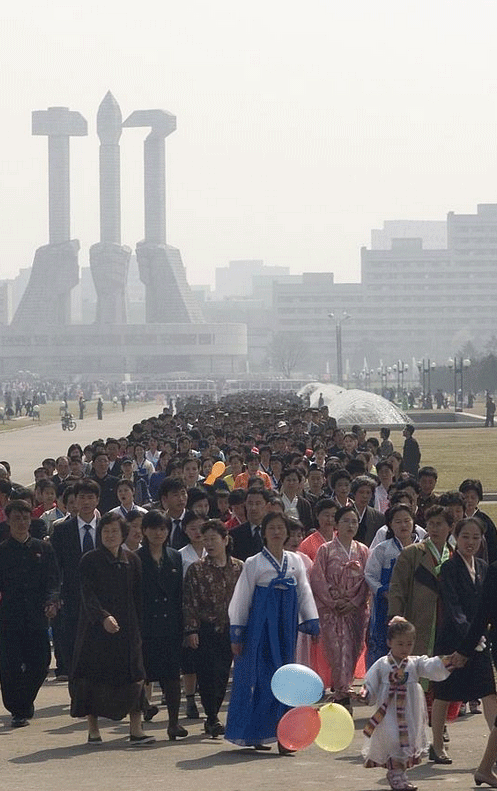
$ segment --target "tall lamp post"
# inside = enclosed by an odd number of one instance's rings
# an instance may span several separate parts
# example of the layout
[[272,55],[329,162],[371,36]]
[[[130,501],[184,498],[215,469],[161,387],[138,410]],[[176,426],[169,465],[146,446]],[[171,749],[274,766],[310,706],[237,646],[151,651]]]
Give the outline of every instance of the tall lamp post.
[[373,369],[369,369],[365,367],[362,370],[359,375],[364,384],[366,391],[369,391],[371,386],[371,378],[374,372]]
[[[458,358],[455,354],[454,358],[449,358],[448,363],[447,362],[449,368],[454,371],[454,408],[455,412],[463,412],[464,396],[464,369],[470,368],[471,362],[469,359],[460,357]],[[458,384],[460,384],[460,406],[458,406]]]
[[328,316],[335,321],[336,337],[337,374],[337,383],[339,386],[343,386],[343,367],[342,344],[342,323],[351,317],[345,310],[341,316],[337,316],[333,313],[329,313]]
[[408,364],[401,360],[398,360],[392,367],[393,372],[397,374],[397,398],[400,402],[402,399],[404,388],[404,374],[408,372],[409,367]]
[[436,368],[436,363],[432,361],[428,358],[427,360],[423,358],[424,359],[417,362],[417,367],[421,375],[422,372],[423,407],[425,405],[427,393],[431,393],[431,371]]
[[391,373],[392,369],[390,366],[386,366],[382,364],[378,367],[377,372],[381,382],[381,394],[382,396],[387,386],[388,380],[388,375]]

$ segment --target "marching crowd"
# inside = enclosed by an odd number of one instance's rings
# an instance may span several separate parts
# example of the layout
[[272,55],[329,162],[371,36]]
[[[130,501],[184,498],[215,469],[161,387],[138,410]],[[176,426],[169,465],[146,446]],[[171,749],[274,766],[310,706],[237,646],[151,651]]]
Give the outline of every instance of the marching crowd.
[[[335,700],[350,710],[365,702],[379,707],[365,728],[364,765],[386,767],[390,786],[397,791],[413,791],[405,771],[426,755],[435,763],[450,764],[446,720],[449,709],[484,713],[490,730],[489,743],[474,780],[497,787],[493,765],[497,756],[497,704],[492,657],[497,611],[497,533],[493,521],[479,508],[483,495],[480,480],[466,478],[455,491],[437,492],[437,469],[422,463],[413,425],[404,428],[403,453],[395,452],[388,427],[369,437],[361,426],[339,429],[325,406],[308,409],[295,396],[236,395],[215,404],[186,404],[175,414],[168,410],[134,425],[127,437],[100,439],[87,446],[71,444],[65,457],[42,459],[30,488],[15,483],[15,458],[0,463],[0,679],[3,702],[14,728],[29,724],[38,692],[50,669],[52,639],[55,678],[69,683],[72,717],[87,717],[89,745],[102,742],[99,717],[120,720],[129,715],[131,745],[142,746],[154,741],[143,726],[159,712],[151,691],[157,682],[168,713],[167,735],[172,740],[189,736],[179,721],[182,683],[188,719],[199,719],[199,702],[205,714],[204,733],[263,751],[276,742],[281,755],[290,751],[277,741],[277,724],[287,709],[271,694],[271,677],[279,666],[296,661],[314,668]],[[232,683],[226,723],[218,719],[232,670]],[[426,743],[425,718],[429,710],[433,743]],[[361,694],[354,691],[353,680],[366,676]]]

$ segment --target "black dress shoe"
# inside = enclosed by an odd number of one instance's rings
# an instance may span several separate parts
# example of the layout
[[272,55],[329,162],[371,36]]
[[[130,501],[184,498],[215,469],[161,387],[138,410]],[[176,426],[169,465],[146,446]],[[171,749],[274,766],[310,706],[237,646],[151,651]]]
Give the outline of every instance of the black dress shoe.
[[180,725],[170,726],[167,728],[167,732],[169,740],[173,741],[177,738],[183,738],[188,736],[188,731]]
[[130,735],[129,740],[130,744],[137,747],[146,746],[155,743],[156,740],[155,737],[144,734],[145,735],[139,736]]
[[224,735],[225,729],[221,722],[217,719],[216,721],[210,723],[206,721],[204,724],[204,729],[205,733],[209,735],[213,738],[216,738],[217,736]]
[[148,722],[152,720],[152,719],[159,711],[158,707],[155,705],[150,705],[144,712],[143,717],[144,721]]
[[27,726],[29,723],[27,718],[16,715],[15,714],[12,718],[11,723],[11,727],[14,728],[19,728]]
[[189,719],[199,719],[200,715],[199,711],[194,701],[190,702],[188,700],[186,707],[186,717]]
[[296,751],[289,749],[285,747],[279,742],[278,743],[278,753],[281,755],[287,755],[292,754]]
[[430,745],[429,750],[429,760],[435,762],[433,763],[444,765],[448,765],[452,764],[452,759],[447,755],[439,756],[435,751],[433,745]]

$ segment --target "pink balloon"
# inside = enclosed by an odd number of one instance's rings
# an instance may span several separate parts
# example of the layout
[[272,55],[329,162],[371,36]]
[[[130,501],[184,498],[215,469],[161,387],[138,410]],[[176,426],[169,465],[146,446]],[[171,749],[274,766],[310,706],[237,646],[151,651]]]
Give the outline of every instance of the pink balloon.
[[290,710],[282,717],[278,724],[277,731],[277,737],[279,742],[286,748],[293,751],[301,750],[313,743],[319,732],[321,727],[321,720],[318,711],[312,707],[308,706],[302,706]]

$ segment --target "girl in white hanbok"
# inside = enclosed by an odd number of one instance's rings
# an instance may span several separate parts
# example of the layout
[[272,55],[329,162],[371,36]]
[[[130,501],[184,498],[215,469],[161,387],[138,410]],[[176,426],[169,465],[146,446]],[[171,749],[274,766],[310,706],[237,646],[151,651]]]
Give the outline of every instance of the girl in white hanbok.
[[366,674],[362,697],[368,704],[379,705],[363,731],[366,737],[362,752],[367,768],[378,766],[387,768],[387,778],[393,791],[416,791],[417,787],[408,781],[406,769],[420,763],[428,748],[426,729],[428,719],[424,694],[419,683],[420,677],[438,681],[446,679],[450,672],[446,666],[450,660],[437,657],[410,656],[415,640],[415,630],[414,625],[397,615],[389,622],[387,642],[390,650],[387,656],[379,658]]

